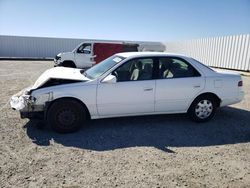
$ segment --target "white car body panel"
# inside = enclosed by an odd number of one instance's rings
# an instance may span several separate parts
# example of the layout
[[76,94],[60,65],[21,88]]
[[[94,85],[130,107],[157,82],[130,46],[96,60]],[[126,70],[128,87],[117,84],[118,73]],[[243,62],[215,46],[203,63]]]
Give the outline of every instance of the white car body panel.
[[[193,96],[195,96],[203,90],[205,86],[205,78],[203,77],[189,77],[191,78],[186,78],[166,79],[162,79],[156,80],[156,84],[155,105],[155,112],[186,112],[189,106],[191,101],[193,100]],[[182,86],[180,87],[177,86]]]
[[88,109],[91,116],[97,116],[96,100],[95,95],[96,97],[96,90],[97,86],[96,82],[91,82],[87,81],[85,82],[81,82],[72,84],[49,87],[36,90],[33,91],[31,95],[38,99],[40,95],[41,96],[45,94],[49,93],[53,94],[51,98],[44,101],[40,100],[38,100],[34,103],[37,105],[44,105],[44,102],[48,102],[54,100],[62,98],[69,97],[77,99],[81,101],[85,101],[84,103]]
[[[53,68],[46,71],[40,76],[33,86],[19,93],[11,98],[11,107],[21,111],[43,111],[47,103],[61,98],[70,97],[83,102],[86,106],[92,119],[127,116],[153,114],[159,114],[182,113],[186,112],[194,99],[201,94],[206,93],[212,93],[218,96],[221,100],[220,106],[224,106],[240,102],[243,98],[244,94],[242,87],[238,87],[238,82],[242,80],[240,74],[225,73],[221,73],[213,71],[203,65],[198,63],[193,59],[182,55],[151,52],[131,52],[116,54],[127,59],[122,61],[98,78],[92,80],[81,74],[80,69],[76,69],[60,67]],[[157,79],[141,81],[133,81],[110,83],[103,83],[102,80],[123,63],[131,59],[139,57],[163,57],[171,56],[182,58],[187,61],[200,72],[201,76],[199,77],[174,78],[168,79]],[[67,79],[72,80],[78,80],[82,82],[40,88],[49,78]],[[35,108],[30,108],[28,103],[32,103]],[[31,88],[31,94],[27,94]]]
[[114,84],[102,83],[98,84],[97,101],[97,106],[98,112],[100,116],[106,116],[127,114],[140,113],[154,113],[154,102],[155,84],[155,80],[148,80],[144,81],[134,82],[136,81],[128,82],[119,82]]
[[35,83],[31,88],[31,89],[35,89],[39,87],[52,78],[59,79],[77,80],[90,80],[84,76],[84,75],[80,73],[80,69],[67,68],[63,67],[56,67],[47,70],[39,77]]
[[216,94],[221,100],[221,102],[220,107],[225,106],[240,102],[243,98],[244,93],[242,89],[242,87],[238,87],[238,83],[241,79],[242,78],[238,75],[230,74],[225,74],[217,73],[217,75],[213,77],[210,77],[206,78],[206,90],[205,88],[204,92],[211,92]]

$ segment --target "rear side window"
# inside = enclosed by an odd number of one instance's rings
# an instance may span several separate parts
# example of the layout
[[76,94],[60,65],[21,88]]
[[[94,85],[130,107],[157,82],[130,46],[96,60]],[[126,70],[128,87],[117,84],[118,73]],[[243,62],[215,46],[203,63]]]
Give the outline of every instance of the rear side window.
[[202,66],[210,70],[211,71],[215,72],[215,70],[214,70],[208,66],[202,63],[197,60],[192,58],[192,60],[198,63]]
[[186,61],[179,58],[165,57],[163,58],[159,58],[159,78],[162,79],[175,78],[194,77],[200,76],[200,73],[192,66],[187,62]]

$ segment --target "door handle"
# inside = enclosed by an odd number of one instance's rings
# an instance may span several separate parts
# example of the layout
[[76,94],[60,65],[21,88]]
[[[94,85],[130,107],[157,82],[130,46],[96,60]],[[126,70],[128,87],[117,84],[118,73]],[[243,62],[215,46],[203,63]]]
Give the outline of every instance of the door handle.
[[152,91],[154,89],[152,88],[144,88],[144,91]]
[[195,85],[192,87],[197,88],[202,87],[199,85]]

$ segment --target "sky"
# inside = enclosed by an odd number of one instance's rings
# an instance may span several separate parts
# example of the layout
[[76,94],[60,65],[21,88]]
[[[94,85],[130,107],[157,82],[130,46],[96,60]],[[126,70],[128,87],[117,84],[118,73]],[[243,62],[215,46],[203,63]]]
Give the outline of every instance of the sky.
[[45,37],[72,38],[123,40],[160,41],[175,41],[208,37],[244,34],[250,33],[250,0],[43,0],[39,1],[33,0],[0,0],[0,35],[34,36]]

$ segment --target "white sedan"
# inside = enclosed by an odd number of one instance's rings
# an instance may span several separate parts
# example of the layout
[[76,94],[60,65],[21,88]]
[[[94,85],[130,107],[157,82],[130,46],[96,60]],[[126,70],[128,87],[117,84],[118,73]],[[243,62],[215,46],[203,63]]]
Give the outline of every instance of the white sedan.
[[11,107],[20,111],[22,118],[37,118],[44,119],[55,131],[63,133],[75,131],[80,128],[86,118],[93,119],[113,117],[178,113],[188,113],[192,119],[199,122],[203,122],[210,119],[214,116],[216,108],[240,102],[243,98],[242,81],[240,74],[217,72],[194,59],[181,55],[151,52],[130,52],[128,53],[120,53],[112,56],[91,68],[86,71],[78,69],[59,67],[53,68],[46,71],[40,76],[33,86],[25,89],[11,98]]

